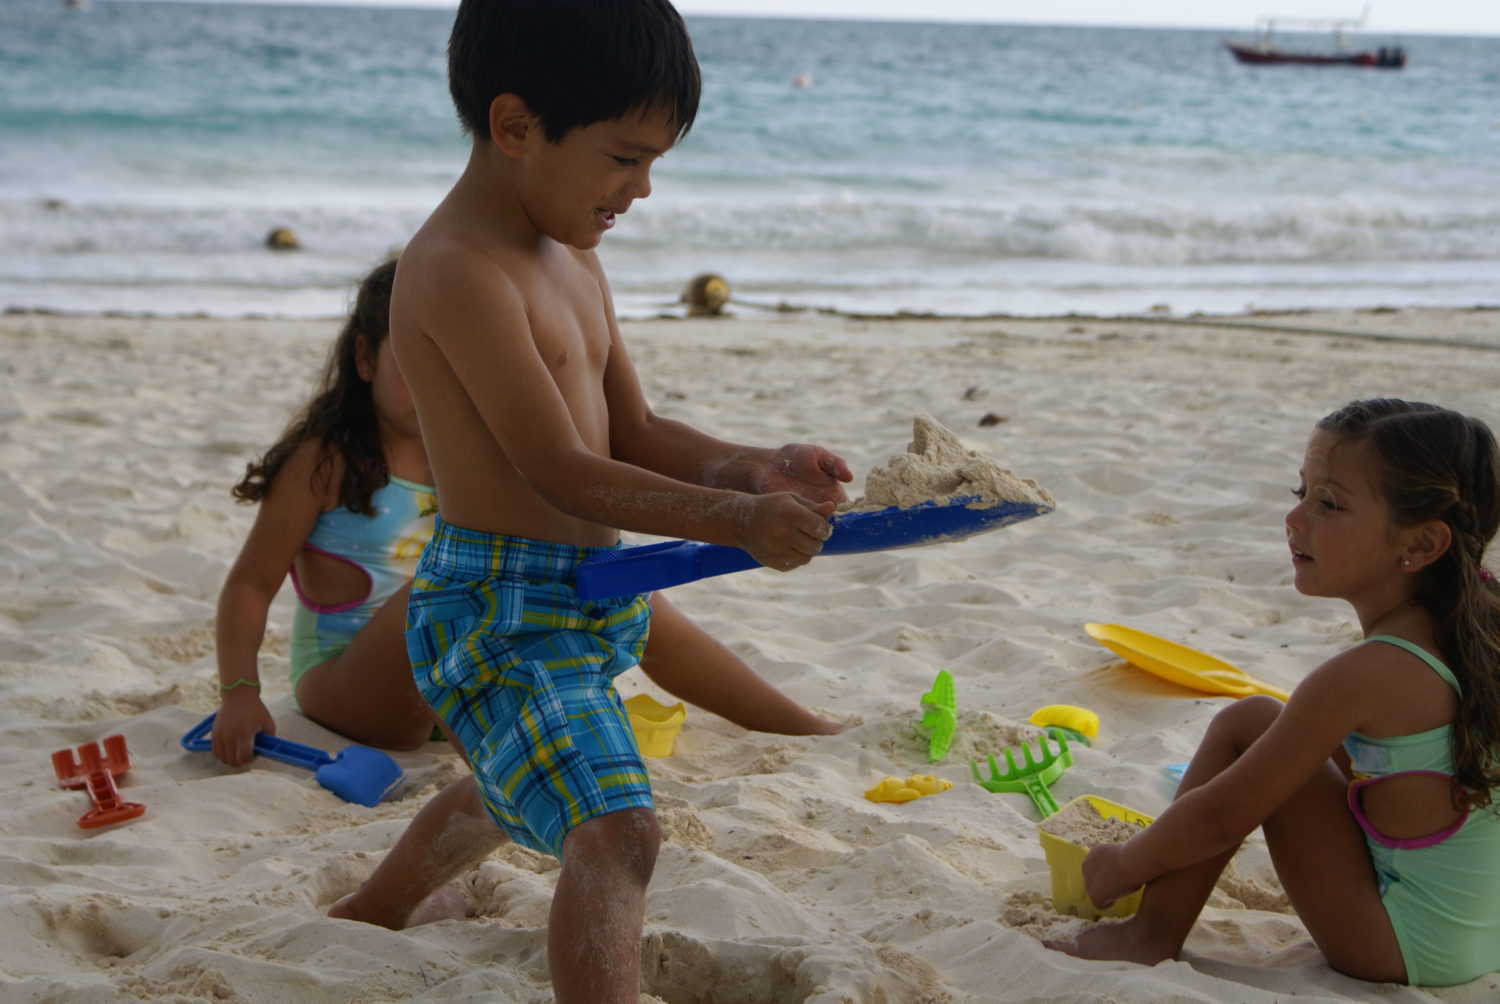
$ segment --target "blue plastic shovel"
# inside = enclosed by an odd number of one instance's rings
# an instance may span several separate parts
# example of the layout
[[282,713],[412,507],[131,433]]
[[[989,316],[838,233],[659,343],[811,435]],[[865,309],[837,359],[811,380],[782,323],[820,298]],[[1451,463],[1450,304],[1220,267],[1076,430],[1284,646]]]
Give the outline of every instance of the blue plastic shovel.
[[[908,508],[888,507],[880,510],[846,512],[832,517],[833,533],[824,544],[821,555],[852,554],[932,544],[971,536],[1051,512],[1051,506],[1030,502],[1004,501],[991,506],[975,507],[976,495],[941,502],[926,502]],[[759,567],[759,562],[742,549],[681,539],[591,555],[578,567],[577,586],[581,599],[594,600],[670,587],[708,577]]]
[[[372,748],[356,745],[346,747],[334,758],[321,750],[261,732],[255,736],[254,752],[271,759],[312,770],[318,783],[344,800],[367,806],[375,806],[400,783],[404,774],[398,764],[388,755]],[[211,713],[182,737],[181,746],[188,751],[205,752],[211,749],[210,735],[216,715]]]

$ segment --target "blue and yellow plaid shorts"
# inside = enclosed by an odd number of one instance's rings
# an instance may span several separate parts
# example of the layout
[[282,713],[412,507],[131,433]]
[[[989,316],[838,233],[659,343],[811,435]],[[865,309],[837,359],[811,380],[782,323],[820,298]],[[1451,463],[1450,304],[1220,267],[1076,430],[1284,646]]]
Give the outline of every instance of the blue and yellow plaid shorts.
[[408,608],[405,637],[418,689],[463,745],[491,817],[519,844],[560,857],[565,834],[585,820],[626,808],[653,808],[649,778],[613,679],[639,661],[648,633],[650,611],[645,594],[587,603],[576,596],[576,567],[596,549],[467,530],[436,519],[433,536],[420,555]]

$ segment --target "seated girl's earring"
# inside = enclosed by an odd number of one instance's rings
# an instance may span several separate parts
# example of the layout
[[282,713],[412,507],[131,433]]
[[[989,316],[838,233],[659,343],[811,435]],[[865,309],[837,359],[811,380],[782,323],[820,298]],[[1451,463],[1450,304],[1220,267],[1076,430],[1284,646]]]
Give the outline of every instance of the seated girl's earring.
[[1402,567],[1409,568],[1411,563],[1409,559],[1402,559]]

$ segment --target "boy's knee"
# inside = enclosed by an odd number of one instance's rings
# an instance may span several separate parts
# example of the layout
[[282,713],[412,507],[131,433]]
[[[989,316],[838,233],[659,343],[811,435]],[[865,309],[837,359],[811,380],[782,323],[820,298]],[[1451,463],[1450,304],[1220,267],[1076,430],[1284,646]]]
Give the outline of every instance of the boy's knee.
[[655,811],[648,809],[638,808],[621,810],[590,819],[571,830],[564,841],[564,860],[579,859],[609,866],[636,877],[643,883],[649,879],[654,869],[661,841],[661,830]]

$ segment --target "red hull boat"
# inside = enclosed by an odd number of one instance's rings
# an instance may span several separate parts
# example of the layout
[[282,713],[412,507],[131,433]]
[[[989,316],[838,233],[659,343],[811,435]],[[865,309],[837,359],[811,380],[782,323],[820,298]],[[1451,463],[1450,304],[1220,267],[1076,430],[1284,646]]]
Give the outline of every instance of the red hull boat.
[[[1369,15],[1368,4],[1359,19],[1330,20],[1298,18],[1261,18],[1253,41],[1223,40],[1223,44],[1240,63],[1260,65],[1290,64],[1399,69],[1406,65],[1407,55],[1403,48],[1396,46],[1383,46],[1373,49],[1353,49],[1344,33],[1362,28]],[[1276,34],[1279,27],[1283,34],[1305,39],[1315,32],[1323,36],[1323,44],[1319,46],[1297,44],[1291,48],[1278,44]]]
[[1235,42],[1226,40],[1222,43],[1241,63],[1260,64],[1347,65],[1372,68],[1400,69],[1405,66],[1407,55],[1403,48],[1381,48],[1371,51],[1323,53],[1295,51]]

